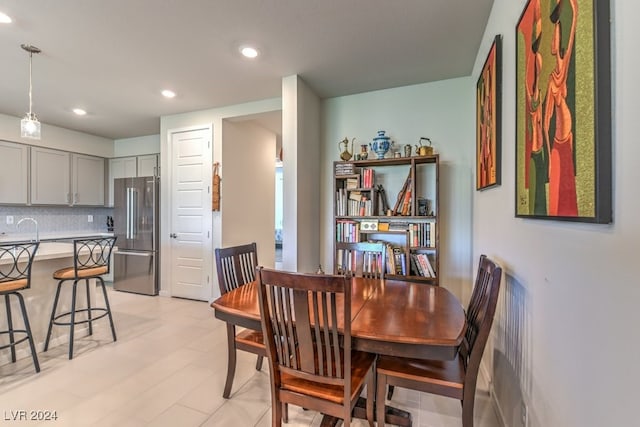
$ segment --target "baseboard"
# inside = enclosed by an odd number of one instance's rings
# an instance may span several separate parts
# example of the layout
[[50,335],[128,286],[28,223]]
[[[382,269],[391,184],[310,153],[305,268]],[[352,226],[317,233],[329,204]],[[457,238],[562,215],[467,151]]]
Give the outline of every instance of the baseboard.
[[505,416],[504,418],[503,412],[497,399],[494,391],[493,382],[485,365],[481,362],[479,373],[483,378],[485,382],[488,386],[488,390],[491,402],[497,417],[500,427],[508,427],[505,421]]

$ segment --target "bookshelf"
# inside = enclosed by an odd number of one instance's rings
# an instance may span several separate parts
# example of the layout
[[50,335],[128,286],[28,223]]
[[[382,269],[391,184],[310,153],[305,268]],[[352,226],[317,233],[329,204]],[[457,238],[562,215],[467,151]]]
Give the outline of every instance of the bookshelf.
[[[439,159],[437,155],[334,162],[334,242],[383,242],[387,245],[386,278],[394,278],[439,285],[439,204],[438,199]],[[337,261],[340,254],[334,243],[334,272],[339,274]]]

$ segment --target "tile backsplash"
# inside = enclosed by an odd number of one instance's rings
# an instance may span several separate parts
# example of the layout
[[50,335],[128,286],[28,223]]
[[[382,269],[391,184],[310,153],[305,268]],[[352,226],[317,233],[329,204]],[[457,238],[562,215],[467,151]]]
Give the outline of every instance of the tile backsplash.
[[[0,234],[23,234],[33,232],[33,223],[23,223],[18,230],[16,225],[20,219],[27,217],[33,218],[38,222],[40,236],[49,233],[72,232],[107,232],[106,220],[109,215],[113,216],[113,208],[95,207],[63,207],[41,206],[0,206]],[[13,216],[13,224],[7,224],[7,216]],[[89,214],[93,216],[93,222],[88,221]]]

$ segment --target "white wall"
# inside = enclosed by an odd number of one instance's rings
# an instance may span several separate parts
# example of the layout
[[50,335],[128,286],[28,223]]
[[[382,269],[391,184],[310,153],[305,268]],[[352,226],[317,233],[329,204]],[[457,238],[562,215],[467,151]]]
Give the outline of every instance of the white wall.
[[83,133],[41,123],[41,140],[34,140],[20,137],[20,122],[21,118],[0,114],[0,139],[10,141],[31,145],[103,157],[113,157],[114,147],[114,141],[109,139]]
[[283,157],[283,269],[291,271],[308,272],[316,272],[320,260],[319,242],[321,231],[319,194],[321,190],[320,181],[320,100],[299,76],[294,75],[283,78],[282,90],[283,96],[282,135]]
[[[515,52],[515,26],[527,1],[495,0],[492,14],[477,57],[473,75],[477,77],[491,42],[496,34],[503,33],[503,47],[502,186],[488,191],[473,193],[473,259],[484,253],[499,260],[507,274],[502,293],[504,299],[495,333],[498,345],[485,351],[485,356],[494,356],[495,384],[499,390],[498,401],[507,425],[519,425],[517,402],[509,397],[519,393],[529,408],[529,426],[589,427],[638,425],[637,405],[640,399],[638,357],[640,343],[636,338],[640,315],[640,286],[632,269],[637,260],[640,231],[638,190],[640,147],[638,143],[640,107],[637,100],[640,89],[637,72],[640,67],[637,42],[640,38],[640,27],[637,22],[640,5],[632,0],[612,0],[613,201],[614,224],[606,225],[520,219],[514,218]],[[515,314],[522,316],[522,323],[513,336],[508,318]],[[468,151],[473,152],[473,139],[468,141]],[[509,349],[514,339],[520,346]]]
[[152,135],[121,139],[114,140],[114,157],[125,157],[159,153],[161,148],[161,141],[159,133],[158,135]]
[[[225,168],[225,160],[222,155],[222,146],[224,142],[222,130],[222,121],[227,118],[237,117],[272,111],[278,111],[282,109],[282,102],[280,98],[274,98],[265,100],[180,114],[161,117],[160,136],[160,146],[161,150],[160,161],[161,170],[168,170],[170,160],[167,154],[171,151],[167,148],[169,143],[168,136],[170,130],[205,125],[213,125],[213,157],[211,164],[216,161],[221,162],[221,167]],[[169,265],[167,261],[171,255],[168,228],[170,224],[170,205],[163,203],[160,210],[161,222],[161,290],[167,292],[170,288],[169,281]],[[212,212],[212,254],[215,247],[220,247],[222,243],[222,224],[220,212]],[[161,174],[161,200],[170,200],[169,196],[170,184],[166,174]],[[217,286],[213,285],[214,298],[220,293]],[[214,270],[211,277],[216,277]]]
[[[440,202],[441,284],[460,296],[471,280],[471,208],[472,164],[475,154],[474,98],[469,94],[474,94],[474,82],[469,78],[460,78],[435,83],[416,85],[328,99],[323,102],[322,147],[322,215],[321,219],[323,267],[327,271],[333,271],[332,245],[333,239],[333,161],[339,160],[338,142],[346,137],[350,140],[355,137],[354,151],[360,152],[360,144],[369,144],[380,129],[385,131],[396,143],[392,150],[401,149],[406,144],[416,145],[422,136],[431,138],[436,152],[440,154]],[[386,194],[390,204],[395,203],[395,194]]]
[[224,119],[223,124],[224,143],[222,149],[225,162],[221,170],[221,181],[222,247],[238,245],[257,242],[259,264],[271,268],[275,266],[275,240],[274,233],[275,211],[275,183],[274,154],[276,143],[276,134],[249,122],[232,122]]

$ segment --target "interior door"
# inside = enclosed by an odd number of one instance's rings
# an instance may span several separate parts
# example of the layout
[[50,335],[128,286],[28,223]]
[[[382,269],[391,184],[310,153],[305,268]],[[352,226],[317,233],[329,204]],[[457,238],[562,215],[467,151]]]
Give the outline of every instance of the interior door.
[[171,292],[172,296],[209,301],[213,294],[211,275],[212,268],[211,237],[212,224],[211,205],[211,128],[171,132],[171,155],[172,159],[171,174],[171,215],[170,238],[172,255],[171,260]]

